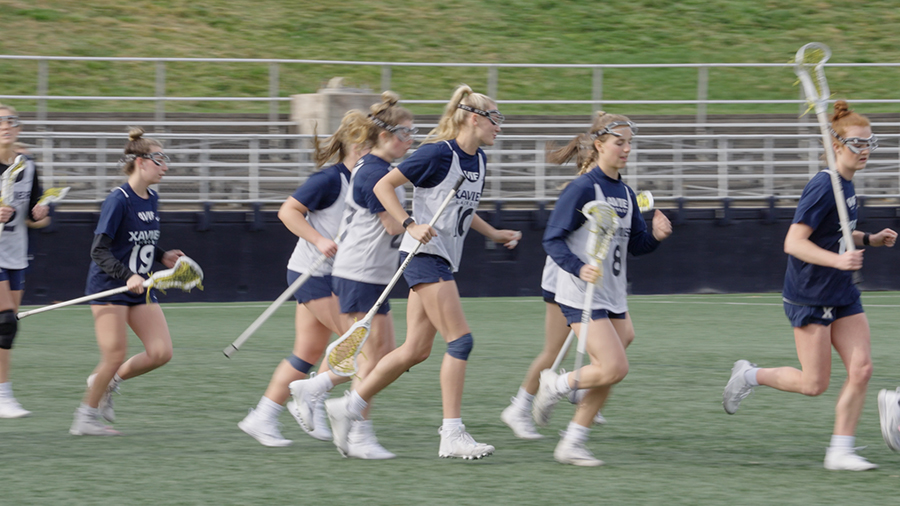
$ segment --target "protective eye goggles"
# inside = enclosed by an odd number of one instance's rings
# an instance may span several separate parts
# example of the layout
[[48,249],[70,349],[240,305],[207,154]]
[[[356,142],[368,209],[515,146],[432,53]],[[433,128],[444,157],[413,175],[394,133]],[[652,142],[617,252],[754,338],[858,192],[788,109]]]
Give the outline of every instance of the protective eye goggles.
[[154,152],[150,153],[136,155],[134,154],[127,154],[118,161],[122,166],[138,158],[143,158],[151,160],[155,165],[159,166],[163,163],[169,164],[170,160],[169,156],[162,152]]
[[505,117],[496,109],[487,111],[476,108],[463,104],[459,104],[458,108],[487,118],[492,124],[497,126],[501,125],[505,121]]
[[617,128],[625,126],[629,127],[632,131],[632,135],[637,135],[638,131],[638,127],[634,123],[630,121],[617,121],[609,124],[600,130],[591,134],[591,136],[595,139],[603,135],[608,134],[618,137],[622,137],[621,133],[616,132],[612,131]]
[[15,115],[8,115],[6,116],[0,116],[0,125],[4,122],[8,123],[10,127],[14,128],[20,125],[19,121],[19,117]]
[[859,154],[865,150],[873,151],[877,149],[878,145],[878,138],[874,135],[867,138],[854,137],[850,138],[844,138],[837,134],[834,129],[830,129],[833,137],[846,146],[849,150],[855,154]]
[[370,116],[371,121],[376,125],[393,134],[402,142],[407,142],[413,138],[418,133],[418,129],[414,127],[409,127],[398,125],[389,125],[385,122],[373,116]]
[[407,142],[413,139],[413,138],[418,132],[418,128],[414,127],[398,126],[386,127],[387,131],[393,134],[402,142]]

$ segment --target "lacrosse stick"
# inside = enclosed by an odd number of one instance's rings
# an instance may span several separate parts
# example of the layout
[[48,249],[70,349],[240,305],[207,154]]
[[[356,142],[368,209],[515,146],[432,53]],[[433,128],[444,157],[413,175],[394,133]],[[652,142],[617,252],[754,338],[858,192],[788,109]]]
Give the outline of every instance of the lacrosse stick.
[[71,187],[54,187],[46,190],[38,200],[37,205],[48,205],[62,200],[67,194]]
[[[196,286],[202,289],[203,272],[199,265],[187,256],[180,256],[173,268],[160,271],[153,274],[142,283],[145,289],[155,288],[161,291],[171,288],[179,288],[185,291],[189,291]],[[68,306],[99,299],[128,291],[127,285],[101,292],[23,312],[17,313],[17,320],[28,316]]]
[[[571,344],[575,338],[575,331],[571,329],[550,370],[557,371],[565,357]],[[636,196],[639,210],[641,213],[649,211],[654,208],[654,200],[650,191],[641,191]]]
[[[585,204],[581,211],[587,217],[589,237],[586,249],[586,253],[590,259],[589,264],[595,268],[601,265],[608,253],[614,233],[618,227],[618,217],[614,209],[604,201],[595,200]],[[602,283],[602,269],[600,269],[600,277],[593,283],[588,283],[586,289],[577,348],[576,352],[574,387],[577,391],[585,350],[589,324],[591,319],[593,296],[596,285]]]
[[[410,262],[412,258],[416,255],[423,243],[419,242],[401,264],[399,268],[373,306],[362,320],[356,322],[338,339],[329,345],[326,351],[329,368],[337,375],[346,377],[355,374],[358,369],[357,358],[370,333],[371,321]],[[430,221],[429,226],[434,227],[439,217],[456,195],[459,188],[465,180],[465,176],[460,176]]]
[[[0,176],[0,206],[6,206],[12,200],[13,194],[13,186],[18,176],[26,168],[26,157],[23,155],[18,155],[12,164]],[[5,224],[0,225],[0,236],[2,234]]]
[[[813,42],[801,47],[796,53],[794,70],[803,88],[807,100],[815,110],[820,129],[834,195],[844,244],[847,252],[856,250],[849,224],[848,210],[836,164],[836,158],[833,148],[829,122],[827,116],[827,108],[830,92],[823,67],[831,55],[830,49],[824,44]],[[862,280],[860,271],[853,271],[854,282],[858,283]],[[815,80],[811,74],[810,67],[815,73]]]
[[[223,350],[226,357],[231,358],[234,353],[251,337],[284,302],[295,294],[298,289],[312,277],[312,273],[320,267],[328,259],[327,255],[322,254],[303,275],[299,277],[257,318],[236,340]],[[340,231],[335,239],[335,243],[339,243],[341,234]]]

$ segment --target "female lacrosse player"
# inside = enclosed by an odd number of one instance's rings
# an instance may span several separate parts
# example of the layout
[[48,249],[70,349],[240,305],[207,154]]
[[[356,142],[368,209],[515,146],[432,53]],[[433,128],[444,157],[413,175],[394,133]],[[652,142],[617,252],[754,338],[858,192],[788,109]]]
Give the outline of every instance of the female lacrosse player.
[[[588,390],[554,451],[554,458],[561,463],[585,466],[603,465],[584,445],[594,418],[606,401],[612,386],[622,380],[629,370],[625,350],[634,338],[634,328],[628,311],[626,297],[626,254],[640,255],[652,252],[672,231],[670,222],[659,210],[655,212],[650,231],[639,211],[635,194],[621,179],[620,171],[626,166],[636,128],[627,117],[600,111],[588,133],[579,135],[566,146],[552,153],[549,158],[554,163],[564,163],[574,158],[590,169],[567,186],[561,194],[549,219],[543,240],[545,250],[561,269],[558,275],[555,299],[573,330],[580,336],[582,313],[590,310],[586,347],[591,363],[578,370],[563,375],[548,369],[540,373],[540,385],[533,402],[533,416],[539,425],[545,426],[557,401],[577,388]],[[585,249],[589,236],[589,224],[580,210],[585,204],[595,200],[606,202],[615,210],[619,220],[608,254],[599,268],[592,267]],[[595,289],[590,307],[584,307],[587,283],[599,282],[602,268],[602,284]]]
[[[817,396],[825,392],[830,381],[833,346],[843,361],[848,376],[838,397],[833,435],[824,460],[824,468],[831,470],[866,470],[878,467],[855,453],[855,430],[863,408],[868,383],[872,373],[869,325],[851,274],[863,266],[863,250],[846,251],[830,174],[824,170],[813,176],[803,191],[785,240],[784,250],[789,255],[783,294],[785,312],[794,329],[794,337],[801,369],[792,367],[760,368],[746,360],[736,361],[723,395],[723,407],[728,414],[735,414],[742,400],[759,384],[785,391]],[[858,208],[852,179],[855,173],[864,168],[877,143],[867,118],[849,109],[843,100],[835,102],[831,123],[836,166],[848,211],[850,228],[855,228]],[[852,231],[854,245],[861,247],[894,246],[898,234],[889,228],[875,234]]]
[[[440,433],[439,456],[472,459],[490,455],[495,447],[476,442],[465,430],[460,413],[467,358],[473,344],[471,332],[464,316],[453,272],[458,270],[464,239],[470,226],[494,241],[513,247],[522,234],[511,230],[497,230],[475,214],[485,178],[485,155],[479,146],[492,145],[504,119],[488,96],[473,93],[469,86],[461,85],[454,93],[437,127],[413,155],[390,172],[375,185],[375,193],[389,214],[407,230],[400,249],[408,255],[419,241],[426,243],[405,270],[404,277],[411,288],[407,308],[407,337],[405,343],[384,357],[370,374],[346,397],[325,402],[336,441],[346,436],[351,420],[356,420],[374,396],[412,366],[425,360],[430,353],[436,331],[449,343],[441,368],[441,382],[444,418]],[[466,177],[454,199],[433,228],[427,224],[461,175]],[[394,191],[409,181],[414,185],[413,218],[404,209]]]
[[13,395],[9,374],[12,343],[17,333],[16,314],[22,299],[24,287],[24,274],[28,264],[28,238],[27,225],[29,221],[46,225],[48,206],[36,204],[42,193],[34,159],[22,151],[16,144],[20,131],[18,116],[12,107],[0,104],[0,174],[10,169],[19,154],[25,155],[25,166],[10,183],[12,191],[2,197],[0,204],[0,223],[4,224],[0,239],[0,418],[18,418],[28,416],[30,411],[23,409]]
[[[399,96],[390,91],[382,93],[382,102],[373,106],[367,120],[367,139],[372,147],[369,153],[362,158],[353,172],[342,218],[344,229],[333,267],[332,286],[339,299],[341,313],[349,317],[348,323],[363,318],[386,288],[398,265],[397,242],[393,237],[403,232],[403,227],[385,209],[373,192],[374,185],[391,169],[391,163],[405,154],[411,146],[417,130],[413,127],[413,115],[406,109],[397,105]],[[341,454],[348,457],[367,459],[389,459],[396,456],[379,445],[371,421],[360,417],[343,432],[334,431],[334,442]],[[373,318],[370,337],[366,342],[358,377],[364,378],[381,358],[395,347],[394,331],[389,302],[385,301]],[[313,379],[292,383],[291,390],[296,399],[305,395],[313,396],[320,395],[332,387],[329,376],[320,375]],[[399,200],[404,198],[401,188],[395,197]]]
[[[155,290],[144,293],[143,283],[154,262],[159,262],[171,269],[183,253],[179,250],[164,251],[157,246],[159,237],[158,194],[148,186],[159,183],[168,168],[168,158],[158,140],[143,138],[144,131],[140,128],[131,128],[121,163],[129,181],[112,191],[103,203],[91,250],[92,261],[88,272],[86,294],[91,294],[126,285],[130,291],[91,302],[96,336],[102,359],[87,380],[88,386],[81,405],[76,409],[70,431],[74,435],[116,435],[120,433],[101,423],[100,417],[111,422],[115,419],[111,395],[122,381],[147,373],[167,363],[172,358],[172,343],[165,317],[157,302]],[[126,360],[127,345],[126,323],[144,344],[145,350]]]
[[[542,274],[541,286],[543,298],[546,304],[545,311],[545,341],[543,350],[532,362],[516,395],[512,397],[510,405],[501,412],[501,420],[512,429],[515,435],[522,439],[540,439],[544,437],[535,429],[532,414],[532,409],[534,397],[538,390],[541,371],[550,368],[564,345],[570,331],[566,318],[555,301],[555,296],[558,274],[561,270],[551,257],[547,256]],[[585,142],[579,145],[575,154],[578,170],[577,177],[593,168],[592,155],[594,148],[590,143]],[[568,397],[576,405],[587,391],[581,390],[573,390]],[[594,424],[604,424],[607,420],[598,412],[594,420]]]
[[[323,146],[316,136],[314,158],[318,168],[336,158],[339,162],[311,175],[282,205],[278,217],[299,238],[288,264],[287,282],[289,286],[309,269],[314,275],[296,291],[295,338],[293,353],[278,365],[263,396],[256,407],[238,424],[241,429],[265,446],[286,446],[292,443],[281,435],[277,419],[290,393],[289,384],[308,377],[313,365],[321,356],[332,333],[340,335],[348,328],[347,318],[341,315],[337,296],[332,293],[331,262],[315,266],[320,257],[333,258],[338,249],[336,238],[351,174],[358,160],[368,152],[368,120],[362,111],[352,110],[345,114],[338,129]],[[308,396],[302,389],[303,382],[298,382],[298,400],[288,402],[288,408],[302,428],[316,438],[328,440],[332,437],[324,416],[324,395]],[[349,380],[329,372],[320,368],[320,376],[332,385]],[[315,417],[317,410],[322,416]]]
[[[532,362],[516,395],[511,398],[511,404],[501,412],[501,420],[512,429],[517,437],[528,440],[540,439],[544,437],[535,429],[532,413],[532,408],[534,397],[538,390],[541,371],[550,368],[564,345],[570,331],[566,318],[555,301],[555,294],[557,278],[560,269],[549,255],[543,268],[541,287],[545,306],[545,340],[543,350]],[[586,390],[574,390],[567,396],[572,403],[577,404],[587,392]],[[605,424],[606,420],[599,411],[594,419],[594,424]]]

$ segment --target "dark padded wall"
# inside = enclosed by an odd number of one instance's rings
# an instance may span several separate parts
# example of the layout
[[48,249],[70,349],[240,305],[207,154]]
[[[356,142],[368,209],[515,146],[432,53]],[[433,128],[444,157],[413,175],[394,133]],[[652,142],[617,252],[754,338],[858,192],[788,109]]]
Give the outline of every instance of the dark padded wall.
[[[628,257],[628,270],[632,293],[641,294],[780,291],[786,262],[781,246],[794,210],[790,209],[736,209],[724,207],[717,209],[674,209],[665,211],[674,224],[674,233],[655,253],[642,257]],[[296,240],[282,225],[274,212],[161,212],[162,233],[160,244],[163,248],[180,248],[200,263],[206,275],[205,290],[186,294],[174,291],[160,297],[161,302],[201,301],[272,301],[286,288],[285,267]],[[523,230],[524,238],[513,252],[487,242],[478,234],[470,231],[457,280],[462,296],[540,296],[540,277],[545,258],[540,240],[548,211],[495,211],[479,213],[485,219],[496,226]],[[31,248],[35,255],[27,280],[24,304],[46,304],[82,296],[89,261],[89,249],[98,213],[55,213],[53,225],[45,229],[32,231]],[[870,248],[866,253],[862,290],[900,290],[897,261],[900,249]],[[886,227],[900,230],[900,220],[896,208],[862,208],[858,229],[874,232]],[[404,298],[408,289],[402,280],[391,296]]]

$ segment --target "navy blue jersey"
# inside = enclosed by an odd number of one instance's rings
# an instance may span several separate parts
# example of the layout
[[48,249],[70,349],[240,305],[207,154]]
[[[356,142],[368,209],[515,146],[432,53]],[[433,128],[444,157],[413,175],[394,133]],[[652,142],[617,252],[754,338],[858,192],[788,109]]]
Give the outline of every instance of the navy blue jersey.
[[[559,197],[549,218],[543,239],[544,249],[558,266],[577,277],[584,262],[566,245],[566,238],[575,231],[582,227],[586,219],[581,210],[585,204],[597,198],[594,186],[598,184],[607,203],[613,207],[621,219],[629,212],[629,200],[632,209],[638,209],[634,191],[623,182],[620,175],[618,179],[611,179],[597,166],[589,172],[580,176],[568,184]],[[622,229],[628,234],[628,251],[636,256],[654,251],[660,243],[653,237],[640,212],[632,212],[630,224],[621,224]]]
[[306,182],[293,193],[293,198],[302,204],[311,212],[331,207],[340,198],[342,187],[342,179],[349,180],[350,172],[342,162],[311,174]]
[[351,190],[353,201],[361,207],[366,209],[372,214],[377,214],[385,211],[385,209],[374,193],[374,187],[382,177],[384,177],[391,169],[391,164],[377,156],[372,154],[367,154],[358,162],[356,167]]
[[479,147],[475,155],[470,155],[458,147],[458,142],[454,139],[448,141],[421,145],[410,157],[397,166],[400,171],[416,188],[430,188],[436,186],[445,180],[453,162],[453,152],[455,151],[458,157],[460,168],[470,181],[478,181],[481,168],[481,161],[487,159],[482,149]]
[[[861,296],[853,281],[851,271],[845,271],[804,262],[789,254],[784,286],[783,297],[788,301],[796,304],[820,306],[842,306],[851,304]],[[808,182],[800,198],[792,223],[803,223],[814,230],[808,239],[821,248],[840,254],[845,251],[837,208],[829,173],[821,170]],[[849,225],[852,231],[856,226],[858,211],[857,201],[853,183],[840,177],[848,211]]]
[[[95,230],[95,235],[103,234],[111,238],[110,253],[133,272],[142,275],[149,273],[153,264],[155,251],[160,232],[160,225],[157,211],[158,205],[158,195],[148,188],[149,198],[145,199],[138,196],[127,182],[121,186],[112,190],[102,205],[99,221]],[[125,286],[125,281],[112,278],[93,261],[90,266],[87,281],[86,294],[91,294],[110,289]]]

